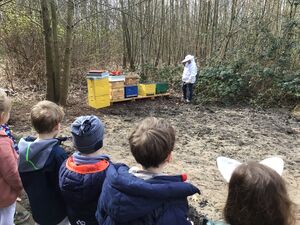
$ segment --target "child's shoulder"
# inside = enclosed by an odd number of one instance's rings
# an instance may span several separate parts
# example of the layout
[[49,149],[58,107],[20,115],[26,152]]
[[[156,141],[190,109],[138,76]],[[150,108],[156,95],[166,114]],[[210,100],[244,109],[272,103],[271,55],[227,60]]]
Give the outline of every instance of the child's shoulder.
[[12,140],[8,137],[4,130],[0,130],[0,141],[1,145],[11,145],[13,144]]
[[67,157],[67,153],[66,151],[61,144],[61,143],[58,142],[57,144],[53,146],[51,153],[52,155],[56,157],[60,157],[62,156],[66,158]]
[[185,181],[187,181],[187,176],[186,174],[174,175],[163,174],[159,174],[155,176],[154,175],[153,180],[157,180],[162,182],[165,183],[173,183],[173,182],[177,183],[180,182],[187,183],[189,183]]

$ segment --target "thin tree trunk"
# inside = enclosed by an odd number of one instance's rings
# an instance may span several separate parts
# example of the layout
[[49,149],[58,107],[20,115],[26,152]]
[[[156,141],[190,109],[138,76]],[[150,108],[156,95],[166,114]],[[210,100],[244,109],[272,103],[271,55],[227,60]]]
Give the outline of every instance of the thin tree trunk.
[[50,18],[48,5],[47,0],[40,0],[41,8],[41,12],[43,24],[45,47],[45,53],[46,67],[47,87],[46,99],[50,100],[55,102],[55,74],[53,66],[53,42],[52,35],[51,22]]
[[211,43],[210,52],[210,56],[212,55],[215,48],[215,31],[217,30],[218,24],[218,12],[219,4],[219,0],[214,0],[214,9],[213,20],[211,32]]
[[226,39],[222,50],[221,53],[221,58],[224,59],[225,59],[227,50],[232,34],[231,31],[232,33],[233,24],[236,16],[236,12],[237,0],[232,0],[231,14],[230,23],[227,35],[226,34]]
[[125,42],[127,50],[127,52],[129,63],[129,67],[130,71],[135,71],[134,59],[132,45],[132,41],[130,35],[128,26],[128,22],[124,11],[125,10],[124,5],[124,4],[123,0],[120,0],[121,10],[122,21],[122,25],[123,33],[125,37]]
[[64,59],[63,72],[61,89],[61,93],[60,104],[65,105],[66,105],[67,101],[69,85],[70,75],[71,54],[72,42],[73,21],[74,13],[74,4],[73,0],[68,0],[67,18],[66,22],[67,22],[66,30],[65,45]]
[[59,51],[58,42],[57,23],[58,25],[57,16],[57,6],[55,0],[51,0],[50,3],[51,14],[52,22],[52,27],[53,47],[53,57],[54,55],[53,62],[55,82],[54,86],[55,92],[55,102],[58,102],[60,97],[60,60]]
[[165,20],[164,15],[165,14],[164,9],[164,0],[162,0],[161,3],[162,4],[161,11],[161,17],[159,35],[158,45],[157,49],[157,53],[155,61],[155,66],[158,66],[159,61],[160,57],[161,50],[162,38],[163,34],[164,20]]

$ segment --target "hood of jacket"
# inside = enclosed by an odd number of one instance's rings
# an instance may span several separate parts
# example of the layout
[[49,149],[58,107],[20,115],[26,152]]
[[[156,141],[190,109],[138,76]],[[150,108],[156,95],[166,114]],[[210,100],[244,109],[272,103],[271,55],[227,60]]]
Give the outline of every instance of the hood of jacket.
[[19,142],[18,146],[19,148],[20,155],[19,160],[19,171],[22,172],[26,172],[39,170],[43,168],[54,146],[60,142],[56,139],[52,139],[40,140],[35,141],[31,138],[22,138]]
[[149,214],[164,204],[174,200],[183,199],[185,201],[186,197],[200,192],[196,187],[189,183],[182,182],[182,176],[158,176],[152,179],[146,180],[141,179],[128,172],[129,168],[124,165],[118,166],[110,165],[107,170],[106,179],[102,191],[100,203],[108,215],[114,220],[121,223],[131,221]]

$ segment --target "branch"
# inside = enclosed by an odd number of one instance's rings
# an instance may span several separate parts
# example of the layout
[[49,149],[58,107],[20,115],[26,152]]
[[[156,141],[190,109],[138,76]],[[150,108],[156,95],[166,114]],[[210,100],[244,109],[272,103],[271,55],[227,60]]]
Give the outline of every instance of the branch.
[[14,0],[8,0],[5,2],[1,3],[1,2],[5,0],[0,0],[0,6],[0,7],[4,6],[4,5],[9,3],[13,1]]
[[[104,12],[113,10],[118,11],[125,14],[130,17],[140,22],[141,22],[139,18],[132,15],[128,13],[124,10],[119,7],[114,7],[110,4],[100,4],[103,6],[108,8],[101,11],[98,11],[90,15],[80,19],[76,21],[73,25],[74,28],[75,26],[79,24],[78,23],[82,22],[82,21],[95,16]],[[148,0],[141,0],[141,1],[133,5],[134,6],[136,6],[143,3],[144,2],[150,1]],[[79,1],[78,5],[80,3]],[[149,0],[151,1],[153,0]]]

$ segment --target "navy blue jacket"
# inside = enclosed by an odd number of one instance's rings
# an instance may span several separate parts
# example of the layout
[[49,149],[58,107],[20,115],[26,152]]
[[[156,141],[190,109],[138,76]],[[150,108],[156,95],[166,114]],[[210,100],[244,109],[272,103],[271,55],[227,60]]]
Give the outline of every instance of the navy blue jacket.
[[19,171],[23,186],[28,196],[34,220],[39,224],[44,225],[55,225],[62,221],[67,215],[64,202],[59,189],[58,173],[61,165],[67,157],[67,153],[60,147],[60,141],[56,139],[52,139],[35,141],[31,138],[27,138],[25,139],[21,139],[19,143],[20,154]]
[[188,206],[187,197],[196,193],[200,193],[198,189],[191,184],[182,182],[182,176],[158,176],[148,180],[144,180],[136,177],[128,172],[128,167],[124,165],[110,165],[107,170],[106,179],[103,185],[101,196],[98,202],[98,206],[96,216],[99,224],[104,225],[188,225],[192,224],[187,220]]
[[95,215],[97,204],[105,177],[105,171],[109,164],[108,160],[102,159],[98,163],[90,164],[85,164],[79,165],[75,164],[72,155],[62,164],[59,175],[59,185],[64,199],[66,204],[68,217],[71,224],[74,225],[82,224],[89,225],[98,225]]

